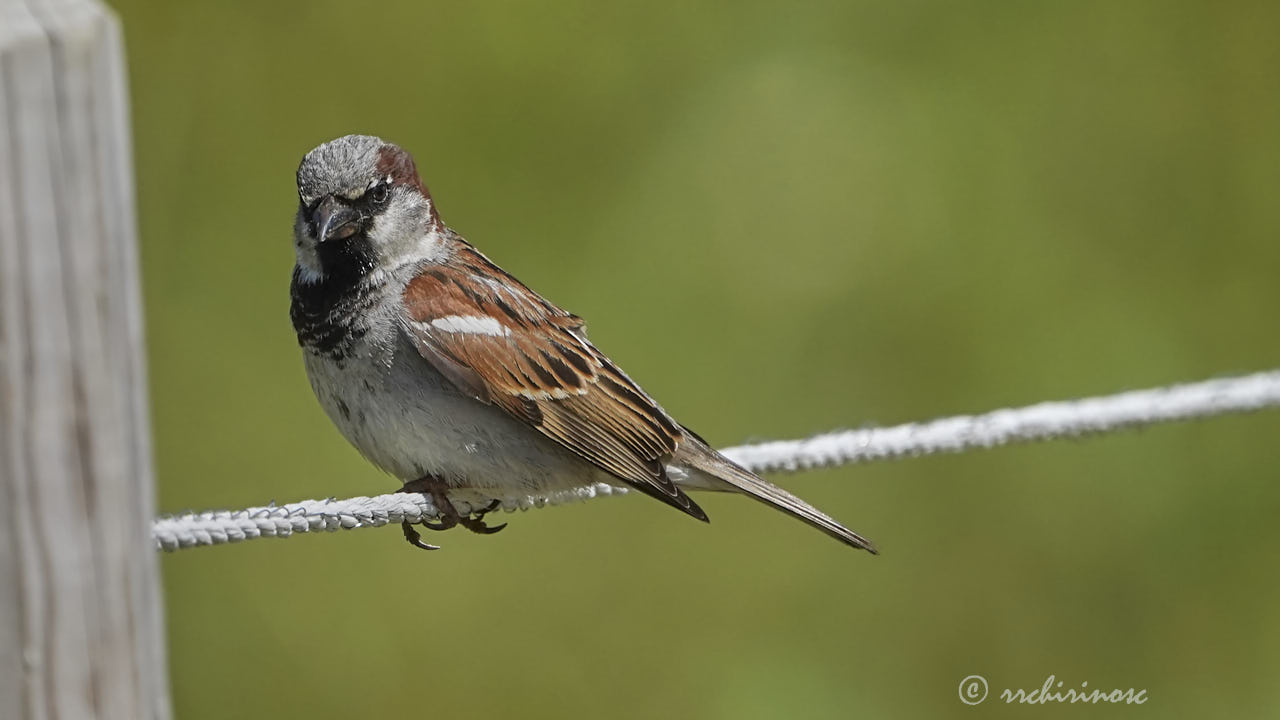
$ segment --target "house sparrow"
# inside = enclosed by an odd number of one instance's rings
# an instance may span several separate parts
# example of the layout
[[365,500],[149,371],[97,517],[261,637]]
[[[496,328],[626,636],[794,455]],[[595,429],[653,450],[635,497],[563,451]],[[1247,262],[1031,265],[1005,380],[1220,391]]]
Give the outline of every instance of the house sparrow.
[[[428,493],[441,516],[437,522],[422,522],[429,529],[445,529],[459,525],[484,534],[498,531],[482,519],[503,498],[515,494],[536,496],[603,483],[635,489],[706,522],[707,516],[684,489],[740,492],[790,514],[849,545],[875,552],[873,544],[807,503],[730,461],[674,419],[588,340],[582,319],[557,307],[502,270],[442,222],[408,152],[372,136],[350,135],[321,145],[305,155],[296,174],[300,203],[294,229],[296,264],[293,272],[291,316],[313,390],[336,427],[368,460],[405,482],[404,491]],[[407,521],[404,537],[417,546],[432,549]],[[465,500],[469,513],[459,514],[452,501]]]

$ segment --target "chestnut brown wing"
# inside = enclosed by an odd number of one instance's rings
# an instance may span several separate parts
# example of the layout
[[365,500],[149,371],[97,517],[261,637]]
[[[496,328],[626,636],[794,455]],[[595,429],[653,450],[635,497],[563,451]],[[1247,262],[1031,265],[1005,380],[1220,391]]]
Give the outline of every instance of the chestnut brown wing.
[[498,268],[469,246],[463,246],[449,265],[429,265],[407,285],[403,296],[406,313],[403,325],[423,358],[465,392],[482,402],[494,404],[589,462],[650,495],[705,521],[707,516],[666,474],[664,463],[675,453],[683,438],[682,429],[660,407],[585,338],[582,320],[556,307]]

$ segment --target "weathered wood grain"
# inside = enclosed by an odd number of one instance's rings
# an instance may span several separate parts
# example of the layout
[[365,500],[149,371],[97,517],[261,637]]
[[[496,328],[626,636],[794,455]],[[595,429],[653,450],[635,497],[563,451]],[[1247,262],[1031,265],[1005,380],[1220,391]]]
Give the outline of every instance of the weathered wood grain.
[[0,719],[170,717],[156,558],[148,532],[154,508],[124,59],[119,23],[103,5],[92,0],[0,0]]

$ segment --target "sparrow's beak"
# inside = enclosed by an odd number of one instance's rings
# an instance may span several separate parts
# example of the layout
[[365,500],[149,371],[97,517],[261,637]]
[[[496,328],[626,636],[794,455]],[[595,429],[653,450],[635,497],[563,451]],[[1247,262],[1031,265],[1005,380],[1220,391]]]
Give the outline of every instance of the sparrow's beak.
[[359,229],[360,214],[353,209],[343,204],[331,195],[324,198],[317,208],[313,211],[312,218],[318,243],[322,243],[330,239],[344,239],[356,233]]

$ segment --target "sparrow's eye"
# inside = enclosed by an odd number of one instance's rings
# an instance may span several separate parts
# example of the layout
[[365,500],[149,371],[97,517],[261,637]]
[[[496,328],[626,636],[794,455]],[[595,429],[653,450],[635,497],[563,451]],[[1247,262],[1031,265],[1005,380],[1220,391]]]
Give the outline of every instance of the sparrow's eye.
[[383,184],[377,184],[368,191],[368,197],[376,204],[382,204],[387,200],[389,193],[388,185]]

